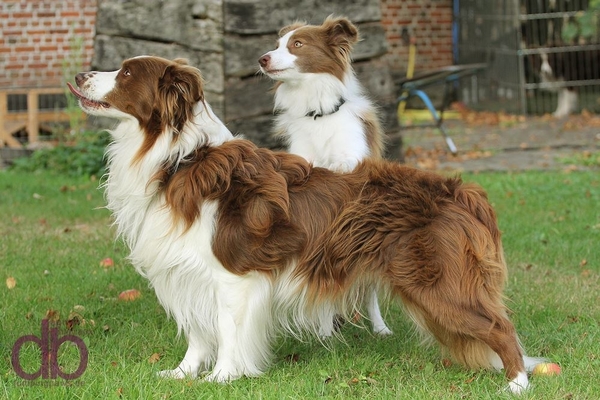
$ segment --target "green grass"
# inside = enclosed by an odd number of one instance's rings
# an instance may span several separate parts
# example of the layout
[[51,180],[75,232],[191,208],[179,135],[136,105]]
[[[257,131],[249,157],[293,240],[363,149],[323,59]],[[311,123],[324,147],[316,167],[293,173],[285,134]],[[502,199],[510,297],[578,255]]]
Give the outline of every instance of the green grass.
[[[185,340],[176,338],[175,322],[167,319],[146,281],[136,273],[126,259],[127,251],[117,240],[96,181],[48,174],[0,173],[0,398],[15,399],[176,399],[181,398],[220,399],[365,399],[461,399],[512,398],[501,390],[507,385],[502,374],[467,371],[455,365],[445,366],[437,348],[422,348],[410,325],[393,306],[386,312],[386,320],[396,335],[388,338],[374,338],[368,331],[349,326],[343,328],[345,343],[333,340],[326,349],[314,339],[303,342],[284,337],[276,343],[274,364],[262,378],[245,378],[226,385],[210,384],[197,380],[174,381],[155,378],[155,372],[176,366],[185,352]],[[529,172],[516,174],[479,174],[464,177],[485,187],[498,213],[510,274],[507,290],[512,317],[529,354],[549,357],[563,366],[562,376],[549,378],[532,377],[533,389],[522,397],[528,399],[595,399],[600,391],[600,307],[597,302],[600,291],[600,179],[596,172],[554,173]],[[89,366],[77,380],[23,380],[11,367],[11,348],[19,337],[30,334],[40,336],[40,323],[50,310],[58,317],[60,336],[71,333],[83,339],[89,352]],[[67,372],[73,372],[79,362],[77,349],[64,343],[57,358]],[[20,362],[30,374],[40,366],[39,352],[34,346],[24,346]],[[131,302],[117,301],[118,293],[132,287],[141,291],[141,298]],[[71,312],[77,312],[85,322],[68,331],[66,323]],[[111,257],[116,265],[107,269],[98,263],[105,257]],[[6,278],[13,277],[17,285],[11,290],[4,283]],[[158,362],[149,362],[154,353],[159,355]]]

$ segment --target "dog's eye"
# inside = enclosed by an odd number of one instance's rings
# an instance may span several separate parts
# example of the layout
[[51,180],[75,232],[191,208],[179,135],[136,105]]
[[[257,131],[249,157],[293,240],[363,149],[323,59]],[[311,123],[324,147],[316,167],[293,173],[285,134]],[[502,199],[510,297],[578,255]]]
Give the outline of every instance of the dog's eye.
[[123,72],[124,75],[126,76],[130,76],[131,74],[130,70],[129,69],[125,69]]
[[299,41],[295,41],[297,42],[294,42],[294,47],[298,48],[303,46],[303,43]]

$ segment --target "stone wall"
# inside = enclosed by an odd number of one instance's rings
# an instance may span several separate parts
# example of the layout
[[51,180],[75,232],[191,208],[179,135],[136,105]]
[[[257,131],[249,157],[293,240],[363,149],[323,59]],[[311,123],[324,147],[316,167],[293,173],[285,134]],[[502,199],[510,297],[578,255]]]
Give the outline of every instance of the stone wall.
[[[201,70],[206,81],[205,89],[207,99],[215,111],[233,132],[242,134],[261,145],[279,147],[271,135],[273,96],[270,90],[273,84],[269,79],[258,74],[258,57],[275,46],[278,29],[299,19],[318,25],[330,14],[347,16],[358,26],[363,40],[356,45],[354,55],[354,67],[360,79],[381,108],[384,123],[392,134],[395,126],[395,91],[388,66],[383,57],[387,51],[385,31],[381,23],[380,0],[345,0],[333,4],[308,0],[171,0],[167,2],[160,0],[99,0],[94,57],[92,63],[94,68],[109,70],[118,68],[122,60],[136,55],[149,54],[170,58],[184,57]],[[400,154],[394,149],[393,156]]]

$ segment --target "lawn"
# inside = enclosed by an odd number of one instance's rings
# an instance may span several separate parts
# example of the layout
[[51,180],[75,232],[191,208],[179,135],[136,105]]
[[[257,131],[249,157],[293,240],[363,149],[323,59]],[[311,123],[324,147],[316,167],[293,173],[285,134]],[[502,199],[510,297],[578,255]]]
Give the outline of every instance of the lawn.
[[[109,213],[103,208],[104,200],[96,180],[35,173],[0,172],[0,398],[87,399],[174,399],[178,398],[225,399],[310,399],[314,398],[433,399],[459,399],[512,398],[502,390],[507,383],[500,373],[467,371],[444,360],[436,348],[422,348],[410,325],[394,305],[384,315],[395,335],[378,339],[365,330],[350,326],[343,326],[344,342],[333,340],[325,347],[316,340],[301,341],[283,337],[276,343],[274,364],[264,376],[221,385],[205,383],[200,380],[175,381],[155,378],[156,371],[176,367],[186,350],[185,340],[176,338],[176,324],[168,319],[145,280],[136,273],[127,260],[127,252],[121,242],[115,240]],[[600,392],[600,280],[600,177],[596,171],[465,175],[465,180],[478,182],[485,188],[498,213],[510,275],[506,291],[513,319],[528,354],[548,357],[562,366],[563,374],[557,377],[532,377],[533,388],[522,399],[597,399]],[[81,339],[88,358],[87,367],[77,379],[24,379],[11,365],[12,346],[24,335],[40,336],[43,319],[49,319],[51,329],[58,328],[58,338],[68,335]],[[68,340],[57,352],[62,373],[73,373],[81,364],[79,349]],[[18,363],[30,375],[41,369],[40,350],[31,341],[22,346]],[[120,301],[118,295],[128,289],[138,289],[142,296],[133,301]],[[100,262],[111,257],[113,264]]]

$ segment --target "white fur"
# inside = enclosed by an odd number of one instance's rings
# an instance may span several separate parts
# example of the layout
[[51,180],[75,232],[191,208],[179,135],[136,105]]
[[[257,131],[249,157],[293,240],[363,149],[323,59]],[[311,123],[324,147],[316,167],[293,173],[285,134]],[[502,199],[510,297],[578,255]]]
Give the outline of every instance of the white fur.
[[[288,51],[287,45],[295,29],[280,37],[277,49],[264,54],[270,58],[268,68],[261,67],[261,71],[272,78],[282,82],[275,91],[274,107],[278,114],[275,120],[276,131],[282,133],[288,144],[289,152],[303,157],[317,166],[344,172],[352,171],[359,162],[371,155],[361,119],[361,114],[373,112],[373,106],[366,96],[352,69],[348,68],[342,81],[330,74],[301,72],[296,65],[297,57]],[[376,292],[367,299],[367,312],[373,326],[373,332],[382,335],[389,335],[393,332],[387,327],[381,315]],[[322,316],[319,332],[322,337],[329,337],[334,333],[333,314],[324,312]],[[322,117],[315,118],[305,115],[312,111],[323,113]],[[346,101],[336,112],[331,113],[339,103],[341,97]]]
[[545,53],[540,53],[540,55],[542,62],[540,69],[541,83],[546,84],[545,89],[552,92],[558,92],[557,109],[553,112],[553,116],[557,118],[562,118],[566,117],[577,110],[578,102],[578,93],[574,90],[569,90],[563,86],[555,85],[551,85],[556,83],[563,84],[564,82],[564,78],[555,76],[552,68],[548,60],[548,55]]

